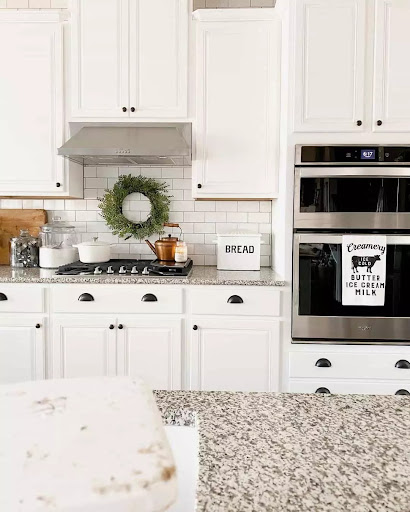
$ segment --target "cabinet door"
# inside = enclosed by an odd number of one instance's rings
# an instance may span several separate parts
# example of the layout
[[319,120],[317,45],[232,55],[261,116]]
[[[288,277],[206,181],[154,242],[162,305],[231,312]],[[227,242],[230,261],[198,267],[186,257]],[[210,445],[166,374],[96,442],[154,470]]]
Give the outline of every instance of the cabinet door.
[[374,97],[374,113],[373,126],[376,131],[410,132],[410,68],[408,64],[408,56],[410,52],[410,2],[406,0],[376,0],[375,60]]
[[301,0],[297,3],[295,33],[295,89],[294,93],[295,107],[294,130],[302,132],[361,132],[364,128],[364,94],[366,27],[366,0]]
[[128,0],[73,0],[72,19],[72,52],[71,67],[72,79],[71,83],[72,93],[72,117],[106,118],[121,117],[129,118],[129,73],[128,51],[129,43],[129,5]]
[[150,118],[167,117],[183,117],[187,115],[187,75],[188,53],[188,0],[130,0],[130,97],[131,117],[146,117]]
[[74,315],[62,315],[54,317],[52,330],[53,334],[50,350],[52,373],[52,378],[94,377],[101,376],[116,376],[116,336],[115,319],[107,317]]
[[193,196],[200,198],[271,198],[276,196],[276,187],[278,160],[278,144],[280,68],[280,23],[276,18],[261,20],[247,19],[245,14],[238,19],[238,13],[232,20],[213,21],[214,14],[200,14],[196,26],[196,122],[194,126],[196,143],[193,164]]
[[149,316],[151,317],[126,316],[119,318],[118,331],[118,363],[119,373],[132,377],[141,376],[152,389],[181,389],[181,346],[182,342],[181,331],[181,318]]
[[193,325],[191,329],[191,385],[192,389],[204,391],[277,391],[279,384],[279,364],[280,322],[275,320],[234,320],[223,318],[196,317],[192,319]]
[[0,383],[4,384],[45,378],[45,335],[46,327],[44,318],[40,317],[26,317],[22,314],[17,317],[0,318]]
[[63,128],[62,63],[62,23],[51,21],[49,15],[37,15],[34,21],[34,16],[5,12],[0,15],[0,194],[24,196],[62,191],[55,185],[62,182],[64,159],[56,154],[56,150],[62,143]]

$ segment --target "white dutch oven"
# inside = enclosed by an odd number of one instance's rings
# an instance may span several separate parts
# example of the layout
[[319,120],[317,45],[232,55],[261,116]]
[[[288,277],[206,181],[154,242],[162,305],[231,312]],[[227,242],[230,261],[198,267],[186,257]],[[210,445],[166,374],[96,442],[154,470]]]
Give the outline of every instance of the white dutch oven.
[[257,233],[243,233],[234,233],[218,234],[216,242],[217,244],[217,270],[260,270],[260,252],[261,238],[261,234]]
[[102,241],[98,241],[98,237],[94,237],[92,241],[83,242],[73,246],[78,248],[80,261],[84,263],[101,263],[108,262],[111,258],[111,246],[115,244],[110,244]]

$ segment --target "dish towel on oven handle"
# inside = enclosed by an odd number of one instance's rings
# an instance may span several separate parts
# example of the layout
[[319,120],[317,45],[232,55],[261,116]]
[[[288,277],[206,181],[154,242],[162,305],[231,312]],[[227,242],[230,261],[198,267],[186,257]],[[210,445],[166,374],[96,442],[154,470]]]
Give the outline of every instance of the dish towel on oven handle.
[[386,270],[387,241],[386,236],[378,235],[344,235],[342,243],[342,305],[365,306],[383,306],[385,302]]

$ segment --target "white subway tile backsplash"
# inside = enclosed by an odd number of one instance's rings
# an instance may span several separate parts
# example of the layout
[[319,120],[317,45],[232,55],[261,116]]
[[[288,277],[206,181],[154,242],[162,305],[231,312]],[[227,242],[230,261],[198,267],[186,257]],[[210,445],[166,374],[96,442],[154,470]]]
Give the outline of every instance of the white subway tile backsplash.
[[195,211],[215,211],[216,209],[216,202],[214,201],[195,201]]
[[243,201],[238,203],[238,211],[243,212],[259,212],[259,208],[260,202],[258,201]]
[[[76,227],[82,241],[87,241],[96,236],[101,240],[115,245],[112,252],[113,257],[136,258],[149,258],[154,255],[145,242],[131,238],[127,240],[112,234],[111,230],[105,223],[99,209],[99,200],[104,194],[106,188],[111,188],[122,174],[141,175],[153,177],[162,180],[169,185],[168,193],[171,197],[169,222],[178,222],[183,230],[183,238],[188,246],[188,251],[197,265],[216,265],[216,233],[223,233],[241,231],[262,232],[262,240],[266,243],[261,247],[263,265],[269,266],[271,261],[271,250],[272,236],[271,217],[272,205],[271,201],[228,201],[210,200],[194,201],[192,197],[191,180],[191,168],[169,168],[147,167],[142,168],[86,167],[84,171],[84,200],[58,199],[0,199],[0,208],[45,208],[48,212],[50,220],[54,216],[59,216]],[[126,217],[135,221],[145,220],[149,214],[150,204],[146,197],[133,193],[124,201],[123,208]],[[158,237],[158,233],[149,238],[153,243]],[[177,234],[179,230],[170,230]]]

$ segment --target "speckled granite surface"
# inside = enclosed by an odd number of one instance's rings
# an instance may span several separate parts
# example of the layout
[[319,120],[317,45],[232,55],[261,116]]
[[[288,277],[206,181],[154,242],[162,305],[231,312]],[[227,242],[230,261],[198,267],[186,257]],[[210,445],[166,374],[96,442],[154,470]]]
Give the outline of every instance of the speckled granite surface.
[[271,268],[263,268],[259,271],[218,271],[216,267],[204,266],[194,266],[188,277],[173,277],[169,278],[148,276],[133,276],[129,275],[125,276],[114,275],[84,276],[56,276],[54,270],[41,269],[37,268],[29,269],[13,269],[8,266],[0,266],[0,282],[7,283],[89,283],[116,284],[151,284],[218,285],[241,285],[264,286],[285,286],[286,282],[280,279]]
[[198,512],[247,512],[254,511],[285,512],[410,512],[410,397],[384,396],[279,394],[259,393],[177,392],[156,391],[155,396],[166,423],[192,425],[197,420],[200,431],[200,471],[198,491]]

